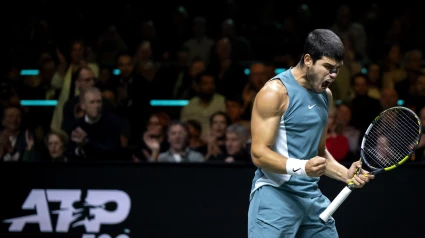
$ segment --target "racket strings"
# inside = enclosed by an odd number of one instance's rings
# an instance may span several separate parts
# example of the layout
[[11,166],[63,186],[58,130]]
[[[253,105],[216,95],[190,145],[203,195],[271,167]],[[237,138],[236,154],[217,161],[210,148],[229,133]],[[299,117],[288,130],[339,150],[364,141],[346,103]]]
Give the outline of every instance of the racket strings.
[[[370,134],[379,140],[376,142],[382,146],[378,147],[374,147],[373,141],[367,140],[370,150],[370,152],[374,154],[375,162],[379,164],[381,163],[384,167],[390,166],[397,163],[401,160],[408,154],[410,153],[409,146],[408,142],[398,140],[398,132],[392,128],[386,128],[389,130],[393,130],[386,133],[392,136],[382,136],[379,131],[371,130]],[[396,124],[394,123],[402,122],[397,126],[401,126],[404,128],[409,128],[407,124],[403,121],[392,121],[391,124]],[[416,139],[416,135],[410,131],[406,131],[407,136],[412,139]],[[395,143],[399,143],[399,145],[394,147],[390,147],[389,145],[394,145]],[[392,157],[387,157],[390,155]]]
[[407,110],[399,109],[395,109],[393,110],[389,110],[382,114],[374,123],[368,132],[363,143],[362,148],[365,155],[364,157],[371,166],[377,168],[385,168],[396,164],[402,160],[411,153],[416,146],[420,124],[419,124],[416,116]]
[[[385,153],[380,155],[383,157],[385,156],[383,155],[392,156],[385,158],[385,165],[391,165],[397,163],[401,160],[405,158],[406,155],[410,154],[411,150],[409,149],[409,145],[416,140],[417,136],[413,131],[413,127],[411,125],[417,126],[417,120],[409,120],[402,112],[404,111],[398,111],[402,113],[395,114],[393,113],[387,113],[388,118],[386,123],[389,123],[390,127],[385,127],[388,131],[384,137],[379,137],[378,141],[379,149]],[[385,120],[386,118],[384,117],[381,119]]]

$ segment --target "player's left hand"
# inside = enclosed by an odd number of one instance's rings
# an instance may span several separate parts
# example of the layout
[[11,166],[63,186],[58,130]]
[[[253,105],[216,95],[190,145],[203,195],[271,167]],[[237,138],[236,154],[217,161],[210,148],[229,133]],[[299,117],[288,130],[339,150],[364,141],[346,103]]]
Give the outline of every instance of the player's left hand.
[[[354,183],[356,189],[357,188],[361,188],[368,182],[372,179],[374,179],[374,175],[369,174],[369,172],[365,170],[362,169],[362,165],[361,161],[357,161],[352,164],[347,173],[347,184],[352,183],[350,182]],[[358,169],[360,171],[357,173]]]

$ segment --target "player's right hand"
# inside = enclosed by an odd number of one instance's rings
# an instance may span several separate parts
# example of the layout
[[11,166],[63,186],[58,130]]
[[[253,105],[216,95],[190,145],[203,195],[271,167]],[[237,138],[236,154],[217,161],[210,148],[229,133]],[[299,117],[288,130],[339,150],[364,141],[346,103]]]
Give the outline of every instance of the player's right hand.
[[310,177],[318,177],[322,176],[325,172],[326,166],[326,160],[324,157],[316,156],[308,161],[305,166],[305,170],[306,174]]

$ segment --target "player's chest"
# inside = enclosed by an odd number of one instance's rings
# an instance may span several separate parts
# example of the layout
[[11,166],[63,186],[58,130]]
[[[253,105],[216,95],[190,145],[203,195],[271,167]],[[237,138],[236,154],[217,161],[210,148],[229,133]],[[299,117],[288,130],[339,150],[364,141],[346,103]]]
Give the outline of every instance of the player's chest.
[[301,100],[297,100],[294,104],[291,112],[286,119],[286,124],[290,124],[295,125],[301,128],[306,129],[314,128],[316,127],[320,129],[327,124],[328,116],[328,107],[326,103],[323,99],[316,97],[305,97]]

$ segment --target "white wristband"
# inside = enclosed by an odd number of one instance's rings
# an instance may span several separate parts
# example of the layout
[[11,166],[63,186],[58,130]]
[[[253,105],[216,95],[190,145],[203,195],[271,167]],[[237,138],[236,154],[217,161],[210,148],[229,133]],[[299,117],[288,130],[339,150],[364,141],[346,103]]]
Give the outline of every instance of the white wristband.
[[307,176],[305,169],[305,166],[308,161],[309,160],[303,160],[291,158],[288,158],[286,164],[286,168],[287,174],[291,175],[306,176]]

